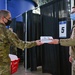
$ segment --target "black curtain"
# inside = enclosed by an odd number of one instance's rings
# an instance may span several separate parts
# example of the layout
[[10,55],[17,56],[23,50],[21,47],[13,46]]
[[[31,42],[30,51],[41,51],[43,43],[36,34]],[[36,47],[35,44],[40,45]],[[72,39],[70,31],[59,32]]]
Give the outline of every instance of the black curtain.
[[[59,56],[59,45],[55,45],[43,44],[45,45],[41,48],[43,48],[42,51],[42,68],[43,72],[47,72],[52,74],[55,75],[60,75],[60,67],[59,63],[60,65]],[[58,30],[58,24],[57,26],[58,22],[57,24],[57,19],[52,17],[50,17],[46,15],[47,16],[42,15],[42,21],[43,27],[43,31],[42,35],[47,36],[52,36],[54,38],[58,38],[58,34],[57,36],[58,32],[57,34]]]
[[[30,41],[35,40],[40,38],[40,36],[53,36],[53,38],[55,38],[62,39],[60,38],[59,37],[59,23],[60,19],[62,21],[67,21],[67,37],[65,38],[69,38],[70,32],[70,21],[67,20],[67,17],[65,17],[59,18],[62,16],[59,14],[61,10],[66,10],[66,5],[67,5],[65,1],[66,0],[57,0],[59,1],[53,0],[55,1],[51,1],[51,2],[40,7],[41,11],[41,15],[35,14],[32,13],[32,11],[28,11],[27,14],[27,40]],[[48,73],[50,73],[54,75],[71,75],[71,69],[70,71],[71,64],[70,64],[68,59],[69,57],[69,48],[67,47],[62,46],[58,45],[53,45],[45,44],[39,47],[35,47],[28,49],[27,50],[27,65],[28,69],[30,67],[32,71],[37,70],[37,66],[43,65],[42,66],[42,71]],[[23,20],[25,23],[26,17],[25,19],[26,13],[24,13],[23,16]]]
[[[42,66],[43,72],[53,73],[51,74],[56,75],[71,75],[71,71],[70,68],[71,70],[70,66],[71,67],[70,63],[68,59],[69,59],[69,48],[67,47],[62,46],[58,45],[50,45],[46,44],[43,46],[42,57],[42,62],[43,62]],[[41,14],[42,20],[41,22],[43,23],[41,23],[43,27],[42,31],[43,29],[43,33],[42,35],[54,36],[52,37],[55,38],[62,39],[60,38],[59,37],[59,23],[60,19],[59,16],[59,12],[62,10],[66,10],[66,2],[63,0],[60,1],[61,0],[56,1],[53,1],[40,7],[41,9]],[[68,38],[70,34],[69,35],[70,31],[70,27],[71,29],[70,25],[70,21],[67,20],[67,17],[63,17],[62,16],[61,21],[67,21],[67,37],[65,38]]]
[[[12,31],[16,33],[16,18],[14,18],[13,20],[12,18],[12,23],[10,24],[10,28],[12,28],[14,30]],[[16,56],[17,52],[17,48],[15,46],[11,46],[10,49],[10,54],[15,54]]]
[[[36,40],[40,38],[42,32],[41,29],[41,25],[40,22],[41,24],[40,20],[40,18],[41,20],[40,15],[36,14],[34,14],[33,15],[32,10],[31,10],[27,12],[27,41],[32,41]],[[32,71],[37,70],[37,66],[40,66],[41,64],[41,58],[42,60],[41,54],[41,50],[42,52],[40,45],[39,47],[35,47],[28,49],[27,50],[27,67],[32,69],[30,70]],[[23,16],[23,20],[26,24],[26,19],[25,16],[26,18],[26,13],[24,13]]]
[[[24,40],[24,33],[23,26],[24,28],[24,23],[20,21],[16,21],[16,34],[18,35],[19,39]],[[22,49],[17,48],[17,55],[21,60],[19,61],[23,61],[24,59],[24,57]]]

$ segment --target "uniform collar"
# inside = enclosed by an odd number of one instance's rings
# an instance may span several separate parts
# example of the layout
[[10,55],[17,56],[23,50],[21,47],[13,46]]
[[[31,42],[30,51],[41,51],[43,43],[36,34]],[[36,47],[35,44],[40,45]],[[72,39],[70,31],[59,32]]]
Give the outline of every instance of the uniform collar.
[[2,23],[0,23],[0,26],[6,26]]

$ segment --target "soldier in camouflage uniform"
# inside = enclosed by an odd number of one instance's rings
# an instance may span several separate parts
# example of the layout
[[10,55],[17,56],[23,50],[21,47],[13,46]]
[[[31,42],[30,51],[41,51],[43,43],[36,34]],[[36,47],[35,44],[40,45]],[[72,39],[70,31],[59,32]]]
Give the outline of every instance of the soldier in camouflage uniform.
[[19,39],[15,33],[8,29],[6,29],[6,25],[9,25],[11,22],[11,15],[9,11],[5,10],[0,10],[0,75],[11,75],[10,71],[11,73],[10,68],[10,59],[8,55],[9,55],[10,47],[10,45],[13,45],[23,50],[25,49],[23,48],[30,48],[34,46],[38,45],[38,46],[42,44],[40,41],[41,40],[39,40],[28,42],[23,41]]
[[[70,48],[69,52],[70,56],[69,60],[72,64],[72,75],[75,75],[75,24],[72,28],[72,30],[71,37],[68,39],[59,39],[61,40],[57,39],[53,39],[52,42],[48,43],[51,44],[59,44],[60,42],[60,45],[65,46],[70,46]],[[75,7],[72,7],[72,13],[70,14],[70,18],[75,21]]]

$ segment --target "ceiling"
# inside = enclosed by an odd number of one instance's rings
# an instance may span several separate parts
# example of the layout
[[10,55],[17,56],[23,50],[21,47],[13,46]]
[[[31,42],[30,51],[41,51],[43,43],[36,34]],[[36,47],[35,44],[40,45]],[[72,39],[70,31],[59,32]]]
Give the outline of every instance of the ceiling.
[[38,0],[32,0],[35,2],[38,4]]
[[54,1],[52,0],[32,0],[39,6],[40,6],[49,2]]

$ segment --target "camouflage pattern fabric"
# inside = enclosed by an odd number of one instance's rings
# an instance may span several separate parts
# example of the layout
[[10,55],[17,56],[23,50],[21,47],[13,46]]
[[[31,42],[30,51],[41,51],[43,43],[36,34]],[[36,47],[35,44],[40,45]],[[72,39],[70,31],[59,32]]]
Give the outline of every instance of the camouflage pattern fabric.
[[6,29],[5,25],[1,24],[0,25],[0,75],[10,75],[10,59],[8,55],[9,55],[10,51],[10,46],[13,45],[23,50],[25,49],[23,48],[30,48],[34,46],[36,46],[36,42],[32,41],[30,42],[26,42],[19,39],[16,34],[11,31],[12,30]]

